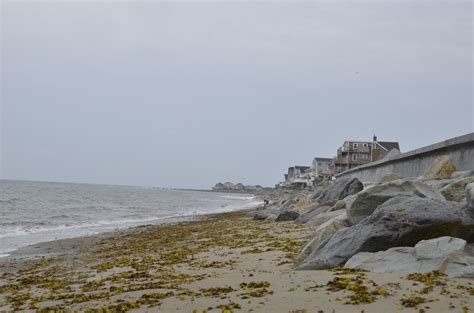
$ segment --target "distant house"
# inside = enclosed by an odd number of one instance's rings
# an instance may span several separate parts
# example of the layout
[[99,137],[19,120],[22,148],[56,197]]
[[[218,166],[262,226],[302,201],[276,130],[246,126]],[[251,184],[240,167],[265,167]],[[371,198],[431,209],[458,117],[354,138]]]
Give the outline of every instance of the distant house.
[[355,141],[351,140],[345,141],[343,145],[337,150],[337,154],[333,162],[332,169],[334,173],[339,173],[352,168],[376,161],[384,157],[388,153],[393,150],[400,152],[399,142],[386,142],[378,141],[377,136],[374,136],[372,142],[366,141]]
[[294,167],[295,169],[295,174],[298,176],[308,172],[311,169],[310,166],[296,166]]
[[282,186],[293,187],[303,187],[309,184],[311,180],[310,178],[311,168],[312,167],[306,166],[295,166],[288,168],[288,173],[284,175],[285,177],[285,181],[281,184]]
[[287,182],[291,183],[292,182],[299,177],[303,176],[302,175],[310,170],[310,167],[308,166],[296,166],[288,168],[288,174],[285,175],[286,181]]
[[381,159],[387,155],[390,151],[395,150],[399,153],[400,153],[400,147],[398,142],[385,142],[379,141],[377,140],[377,136],[374,136],[372,146],[371,161],[373,162],[378,160]]
[[289,167],[288,170],[287,174],[285,176],[285,183],[289,183],[294,179],[295,175],[295,171],[294,167]]
[[334,161],[330,158],[326,158],[316,157],[313,160],[311,167],[311,176],[312,180],[316,180],[318,178],[326,178],[330,177],[331,173],[330,169],[332,161]]

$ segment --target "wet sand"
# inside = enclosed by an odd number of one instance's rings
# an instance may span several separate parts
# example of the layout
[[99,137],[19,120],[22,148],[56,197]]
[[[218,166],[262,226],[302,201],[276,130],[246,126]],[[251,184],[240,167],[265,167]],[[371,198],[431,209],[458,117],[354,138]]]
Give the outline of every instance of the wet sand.
[[330,271],[293,271],[293,260],[313,230],[289,222],[281,223],[250,220],[243,211],[213,215],[197,220],[158,226],[149,226],[95,236],[49,242],[28,247],[0,260],[0,311],[20,310],[43,311],[58,311],[121,312],[125,311],[148,312],[363,312],[465,312],[474,307],[474,280],[462,279],[451,279],[435,274],[428,275],[384,274],[337,269]]

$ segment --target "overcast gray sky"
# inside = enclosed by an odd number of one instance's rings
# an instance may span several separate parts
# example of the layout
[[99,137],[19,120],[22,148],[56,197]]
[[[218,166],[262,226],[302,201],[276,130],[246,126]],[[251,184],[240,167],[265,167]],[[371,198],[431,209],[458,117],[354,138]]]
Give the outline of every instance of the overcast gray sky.
[[473,131],[472,1],[430,1],[300,2],[294,1],[263,2],[249,1],[189,2],[35,1],[1,1],[1,83],[2,179],[17,179],[206,188],[221,180],[273,186],[281,178],[288,166],[309,164],[314,156],[332,157],[345,139],[370,139],[374,130],[380,140],[399,141],[403,152]]

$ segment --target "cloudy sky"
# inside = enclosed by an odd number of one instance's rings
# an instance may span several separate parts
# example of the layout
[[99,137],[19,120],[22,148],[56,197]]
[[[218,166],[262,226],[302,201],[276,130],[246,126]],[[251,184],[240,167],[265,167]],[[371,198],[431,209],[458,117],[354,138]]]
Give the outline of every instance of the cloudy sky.
[[179,187],[207,188],[219,181],[272,185],[281,179],[288,166],[309,164],[314,156],[332,157],[345,139],[370,140],[374,131],[380,140],[400,141],[402,150],[406,151],[473,131],[472,1],[313,1],[264,1],[145,1],[7,1],[1,0],[1,178],[17,179]]

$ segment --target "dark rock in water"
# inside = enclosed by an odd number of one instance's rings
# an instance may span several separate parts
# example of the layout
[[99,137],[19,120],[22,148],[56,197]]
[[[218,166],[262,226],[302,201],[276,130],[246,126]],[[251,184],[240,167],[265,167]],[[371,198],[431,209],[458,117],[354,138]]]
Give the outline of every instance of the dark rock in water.
[[309,255],[298,269],[327,269],[344,263],[354,255],[360,252],[374,252],[386,250],[392,247],[405,246],[413,246],[420,241],[445,236],[450,236],[464,239],[468,242],[474,242],[474,215],[461,204],[435,199],[399,196],[388,201],[374,211],[372,215],[366,218],[358,224],[349,228],[343,229],[334,234],[331,238],[325,241]]
[[345,198],[350,195],[355,194],[363,190],[363,184],[356,178],[351,179],[349,178],[340,178],[335,181],[334,184],[329,187],[325,192],[324,201],[337,200],[341,200]]
[[283,211],[285,212],[281,212],[276,219],[276,222],[291,221],[293,221],[297,219],[300,215],[300,214],[294,211]]
[[346,204],[346,208],[348,215],[348,220],[354,225],[358,223],[366,217],[371,215],[374,210],[380,205],[392,198],[396,196],[415,196],[425,198],[431,198],[444,200],[443,196],[437,191],[428,185],[418,181],[406,181],[398,180],[386,183],[378,184],[359,193],[349,200]]

